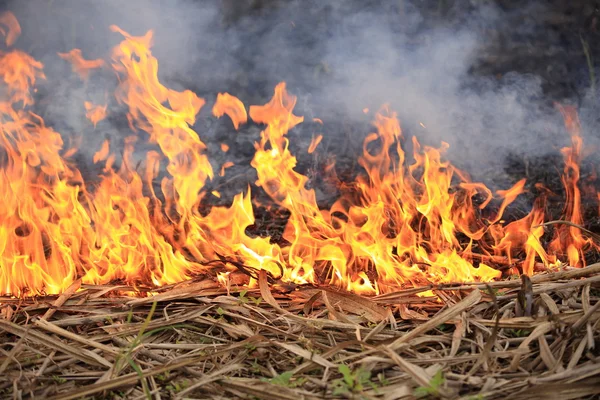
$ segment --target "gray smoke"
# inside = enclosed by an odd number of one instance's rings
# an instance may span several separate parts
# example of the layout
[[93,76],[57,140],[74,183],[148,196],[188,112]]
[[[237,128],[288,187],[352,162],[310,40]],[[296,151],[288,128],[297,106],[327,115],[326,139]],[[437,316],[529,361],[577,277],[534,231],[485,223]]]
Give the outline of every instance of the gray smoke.
[[[114,90],[115,78],[109,71],[99,72],[85,85],[55,53],[80,48],[86,58],[106,57],[121,37],[109,31],[109,25],[114,24],[134,35],[142,35],[151,28],[155,33],[154,55],[159,59],[159,74],[166,86],[176,89],[191,89],[210,102],[219,91],[228,91],[249,105],[267,102],[277,81],[287,81],[290,91],[299,96],[299,114],[364,127],[363,107],[375,111],[385,102],[396,110],[407,133],[416,135],[423,143],[438,146],[442,140],[450,144],[449,158],[478,177],[502,169],[509,155],[525,158],[554,152],[569,142],[560,117],[542,88],[543,78],[534,73],[518,73],[506,68],[502,76],[473,73],[481,59],[502,59],[516,49],[499,44],[498,31],[513,30],[517,35],[530,36],[535,24],[512,25],[513,17],[489,1],[458,1],[444,13],[452,16],[451,22],[429,16],[422,4],[438,5],[446,2],[375,1],[341,0],[336,2],[260,0],[216,1],[166,0],[41,1],[9,2],[7,8],[15,13],[23,28],[23,35],[17,45],[43,62],[49,79],[39,97],[50,98],[40,106],[48,123],[67,135],[83,135],[86,144],[82,151],[93,154],[106,134],[119,139],[129,134],[122,109],[110,104],[111,117],[94,130],[84,117],[83,100],[101,103]],[[217,159],[221,157],[216,140],[227,135],[247,135],[243,146],[250,146],[257,133],[256,129],[236,134],[225,119],[216,122],[209,117],[209,107],[205,107],[197,129]],[[597,126],[595,102],[585,92],[580,112],[587,132],[593,132]],[[324,143],[333,146],[343,139],[359,147],[363,136],[358,134],[339,137],[333,132]],[[524,14],[545,12],[540,2],[520,11]],[[597,137],[587,134],[586,143],[597,145]],[[307,142],[311,136],[299,134],[294,137]],[[554,73],[550,64],[545,72]]]

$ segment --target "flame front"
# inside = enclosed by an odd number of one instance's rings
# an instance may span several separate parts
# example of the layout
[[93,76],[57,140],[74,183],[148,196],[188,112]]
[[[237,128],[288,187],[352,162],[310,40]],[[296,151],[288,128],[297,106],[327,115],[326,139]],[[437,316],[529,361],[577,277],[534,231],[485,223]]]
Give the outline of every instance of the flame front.
[[[0,212],[0,292],[17,296],[60,293],[80,276],[85,284],[103,284],[117,280],[133,285],[157,286],[179,282],[205,272],[216,259],[224,266],[216,279],[228,287],[230,271],[241,265],[255,277],[258,270],[266,270],[272,278],[289,282],[327,284],[364,294],[381,293],[419,284],[493,280],[502,276],[494,264],[519,265],[523,273],[532,274],[537,264],[548,266],[564,259],[574,266],[584,265],[586,252],[597,248],[575,225],[582,225],[580,167],[582,142],[575,110],[561,107],[573,145],[563,150],[565,166],[562,178],[567,200],[562,217],[572,225],[558,227],[546,251],[543,244],[545,213],[545,188],[539,187],[540,194],[528,216],[505,225],[503,220],[506,209],[525,189],[524,179],[507,190],[495,193],[443,159],[446,143],[439,148],[424,146],[412,138],[413,152],[408,157],[403,148],[405,141],[396,113],[384,106],[375,116],[372,133],[366,136],[358,163],[364,171],[352,184],[339,182],[332,164],[328,166],[325,179],[338,186],[341,195],[329,210],[318,208],[315,191],[307,186],[309,178],[296,170],[297,159],[290,151],[287,133],[304,120],[293,113],[297,98],[287,93],[284,82],[276,86],[273,98],[266,105],[246,107],[237,97],[221,92],[211,110],[217,118],[228,114],[236,130],[249,119],[264,125],[251,165],[258,172],[255,184],[267,193],[276,205],[290,213],[281,243],[273,243],[270,237],[252,237],[246,230],[255,223],[251,190],[236,195],[230,207],[214,207],[206,214],[199,211],[206,192],[205,184],[215,175],[206,153],[206,146],[192,126],[205,101],[189,90],[179,91],[167,88],[158,80],[158,62],[151,52],[153,32],[137,38],[112,25],[111,30],[123,36],[122,42],[113,49],[110,62],[84,60],[78,48],[58,55],[72,63],[74,71],[87,81],[90,71],[108,64],[119,81],[114,97],[126,110],[132,133],[118,152],[107,139],[96,152],[92,161],[105,165],[98,183],[89,188],[71,159],[76,149],[65,148],[62,137],[33,112],[35,84],[45,78],[42,64],[19,50],[0,53],[0,73],[3,83],[0,101],[0,137],[2,152],[0,182],[3,206]],[[0,25],[10,46],[21,31],[13,15],[2,15]],[[93,128],[106,116],[107,105],[82,104]],[[136,143],[147,139],[161,151],[149,151],[141,163],[134,158]],[[324,136],[315,135],[307,151],[314,152]],[[490,208],[494,198],[502,200],[494,213]],[[167,175],[156,183],[165,165]],[[222,164],[220,175],[233,163]]]

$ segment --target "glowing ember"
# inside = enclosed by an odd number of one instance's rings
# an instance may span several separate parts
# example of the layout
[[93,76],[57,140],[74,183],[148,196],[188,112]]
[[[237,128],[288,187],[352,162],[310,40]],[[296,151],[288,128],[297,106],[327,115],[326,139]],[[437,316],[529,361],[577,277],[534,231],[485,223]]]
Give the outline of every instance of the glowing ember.
[[[189,90],[179,92],[166,87],[158,80],[158,62],[151,52],[153,32],[137,38],[112,25],[111,29],[124,37],[113,50],[110,65],[119,80],[114,98],[128,109],[128,118],[133,134],[126,139],[119,168],[115,166],[116,153],[107,139],[94,155],[93,162],[105,164],[99,183],[88,189],[80,173],[68,159],[74,152],[65,149],[61,136],[30,111],[36,80],[45,78],[42,64],[19,50],[0,53],[0,75],[4,84],[0,106],[0,141],[4,153],[0,181],[3,207],[0,211],[0,292],[19,296],[62,292],[77,278],[88,284],[104,284],[117,279],[132,285],[161,285],[179,282],[212,269],[216,259],[222,264],[216,280],[229,288],[231,271],[241,266],[255,278],[258,270],[266,270],[272,278],[289,282],[328,284],[364,294],[388,292],[409,285],[466,281],[489,281],[502,276],[495,264],[518,265],[524,274],[532,274],[538,264],[548,267],[563,259],[575,267],[585,265],[585,253],[596,246],[574,224],[582,225],[580,168],[582,141],[575,109],[560,107],[573,144],[563,150],[565,165],[562,179],[567,195],[563,218],[573,225],[556,227],[550,246],[544,247],[545,195],[539,196],[527,217],[505,224],[503,220],[506,209],[525,189],[525,180],[495,195],[503,201],[496,212],[489,212],[494,194],[443,159],[446,142],[439,149],[423,146],[414,138],[410,158],[402,147],[403,135],[396,113],[384,107],[374,116],[373,131],[366,137],[358,163],[365,171],[351,184],[338,182],[341,195],[329,210],[318,208],[315,191],[307,187],[308,178],[296,171],[296,159],[289,149],[288,131],[303,122],[303,117],[294,115],[295,97],[287,93],[284,82],[276,86],[273,98],[266,105],[245,107],[239,99],[227,93],[219,93],[211,112],[217,117],[228,115],[236,130],[249,119],[264,125],[251,165],[257,170],[257,183],[289,217],[281,243],[272,243],[269,237],[252,237],[245,231],[255,223],[251,191],[236,195],[230,207],[213,207],[207,214],[199,212],[206,184],[214,175],[204,144],[192,127],[205,101]],[[84,60],[79,49],[60,54],[84,80],[91,70],[106,64],[103,60]],[[141,170],[132,157],[137,141],[144,137],[142,130],[162,152],[148,151]],[[10,46],[21,31],[13,14],[0,15],[0,29]],[[85,102],[86,116],[94,126],[106,116],[106,107]],[[159,194],[152,183],[165,163],[168,175],[161,182]],[[314,152],[324,136],[314,135],[307,152]],[[233,163],[226,162],[220,168],[221,177]],[[332,164],[327,167],[328,177],[335,181]],[[222,193],[212,189],[211,195],[220,198]],[[222,143],[222,152],[230,149]]]

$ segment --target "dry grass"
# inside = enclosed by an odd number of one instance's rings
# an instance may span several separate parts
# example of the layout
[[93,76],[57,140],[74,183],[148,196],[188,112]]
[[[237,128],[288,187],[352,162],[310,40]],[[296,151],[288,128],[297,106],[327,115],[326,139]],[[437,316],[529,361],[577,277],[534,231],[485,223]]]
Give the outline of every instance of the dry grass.
[[[135,298],[124,294],[130,287],[74,287],[60,297],[23,300],[0,298],[0,398],[74,399],[78,398],[135,399],[197,398],[208,399],[249,398],[254,399],[395,398],[457,398],[472,399],[591,398],[600,393],[600,367],[597,342],[600,338],[600,263],[583,269],[541,274],[533,277],[531,289],[523,291],[520,280],[510,280],[484,285],[462,285],[412,289],[368,299],[323,288],[305,287],[284,293],[284,287],[267,284],[267,276],[261,275],[256,290],[226,292],[211,280],[181,284],[163,289],[153,297]],[[515,317],[518,292],[533,297],[533,317]],[[416,293],[431,289],[438,297],[419,297]]]

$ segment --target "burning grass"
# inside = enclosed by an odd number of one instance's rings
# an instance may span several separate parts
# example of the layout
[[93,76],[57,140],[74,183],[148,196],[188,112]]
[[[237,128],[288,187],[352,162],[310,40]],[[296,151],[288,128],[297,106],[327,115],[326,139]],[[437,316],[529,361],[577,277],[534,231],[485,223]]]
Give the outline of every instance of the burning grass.
[[[119,286],[83,286],[77,292],[77,283],[61,296],[22,300],[2,298],[0,375],[2,398],[37,398],[60,399],[93,398],[119,399],[200,398],[296,399],[347,398],[460,398],[467,399],[542,398],[589,398],[600,393],[600,368],[597,345],[600,335],[600,264],[533,276],[529,286],[516,279],[491,283],[435,286],[390,293],[369,299],[324,288],[307,286],[294,289],[268,284],[265,272],[260,275],[258,288],[250,291],[233,284],[229,294],[211,278],[162,288],[152,297],[134,298],[121,294],[134,288]],[[532,316],[516,317],[518,298],[532,298]],[[434,296],[418,296],[429,289]]]
[[[174,91],[158,81],[158,61],[151,54],[152,31],[137,38],[112,25],[123,41],[112,50],[111,61],[85,59],[79,49],[60,54],[85,81],[99,68],[110,68],[119,82],[114,98],[125,109],[132,134],[117,151],[109,140],[97,149],[92,162],[105,164],[96,184],[88,184],[71,158],[79,149],[64,147],[63,137],[34,113],[35,84],[45,78],[42,64],[18,49],[0,52],[0,75],[4,82],[0,104],[0,144],[2,148],[0,251],[0,308],[0,389],[4,398],[75,398],[397,398],[426,397],[478,399],[547,397],[559,392],[563,399],[599,394],[597,354],[600,264],[584,265],[598,253],[597,234],[585,230],[581,198],[600,199],[593,183],[581,180],[580,163],[585,156],[576,109],[560,106],[572,144],[562,150],[564,167],[561,177],[566,202],[559,221],[548,222],[546,199],[554,194],[538,184],[534,203],[525,217],[506,223],[506,210],[525,189],[525,180],[495,193],[443,159],[444,142],[439,149],[421,145],[417,139],[404,137],[396,113],[385,106],[373,116],[373,130],[366,138],[357,164],[362,170],[351,183],[340,180],[331,162],[320,177],[341,193],[330,209],[320,208],[308,177],[298,172],[287,134],[305,119],[293,113],[296,100],[280,82],[268,104],[248,107],[229,93],[219,94],[211,110],[216,117],[229,116],[236,130],[250,119],[263,127],[251,164],[257,175],[255,185],[269,197],[270,205],[260,204],[249,190],[235,196],[230,207],[210,207],[202,213],[207,184],[215,175],[200,135],[192,128],[205,101],[189,90]],[[278,241],[256,226],[255,212],[258,207],[286,216]],[[83,102],[91,130],[106,118],[108,105]],[[15,18],[3,14],[7,47],[12,46],[20,30]],[[134,159],[135,145],[143,137],[156,146],[139,164]],[[317,152],[323,136],[315,133],[307,153]],[[225,175],[232,162],[224,162],[219,175]],[[561,261],[578,268],[560,270]],[[521,280],[493,280],[521,275]],[[157,190],[159,171],[166,172]]]
[[[585,266],[598,252],[598,244],[583,232],[582,200],[598,202],[595,178],[591,181],[581,179],[580,165],[585,156],[578,115],[573,107],[559,106],[572,144],[562,149],[564,167],[560,176],[565,200],[560,219],[571,225],[559,224],[545,229],[544,222],[549,220],[547,199],[555,194],[539,183],[535,188],[535,199],[526,216],[507,223],[509,206],[527,190],[523,178],[507,189],[494,192],[443,158],[449,144],[442,142],[439,148],[422,145],[417,138],[404,136],[397,113],[385,105],[372,115],[372,131],[367,134],[356,163],[361,169],[350,183],[339,179],[333,159],[318,175],[340,195],[329,207],[320,207],[315,189],[297,166],[297,159],[290,149],[289,132],[304,122],[304,117],[295,114],[296,97],[287,92],[284,81],[275,86],[272,99],[265,104],[247,106],[230,94],[220,92],[211,108],[214,117],[228,116],[236,130],[250,119],[263,127],[249,166],[257,173],[254,185],[234,196],[229,206],[211,206],[205,197],[220,193],[207,187],[216,174],[201,135],[195,131],[196,117],[207,101],[189,90],[176,91],[165,86],[158,78],[159,61],[152,55],[153,31],[136,37],[113,25],[109,29],[122,40],[110,53],[110,60],[87,60],[79,48],[56,55],[69,63],[84,82],[106,69],[118,83],[114,93],[115,107],[125,113],[131,132],[120,147],[108,139],[93,153],[98,175],[88,178],[74,160],[78,147],[65,147],[65,138],[36,114],[36,86],[46,78],[43,64],[22,51],[11,48],[20,29],[14,17],[7,18],[6,52],[0,52],[0,76],[3,82],[0,104],[0,190],[4,207],[0,208],[0,293],[20,297],[62,293],[79,278],[86,284],[102,285],[117,281],[128,285],[162,287],[207,274],[215,260],[223,260],[221,275],[233,272],[241,265],[255,277],[264,270],[272,277],[291,284],[327,285],[360,294],[379,295],[414,286],[460,282],[490,282],[503,276],[498,260],[527,275],[565,263],[577,267]],[[281,240],[248,231],[256,224],[257,190],[268,197],[272,211],[288,214]],[[91,131],[98,128],[107,114],[108,104],[82,103]],[[315,132],[307,153],[319,152],[322,134]],[[155,148],[140,154],[139,141],[145,140]],[[225,175],[233,163],[230,159],[220,166],[220,175]]]

